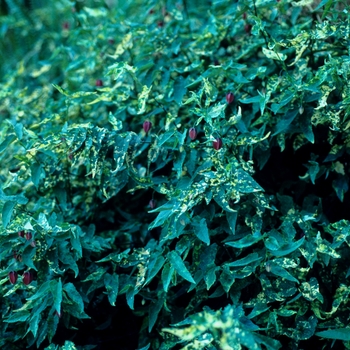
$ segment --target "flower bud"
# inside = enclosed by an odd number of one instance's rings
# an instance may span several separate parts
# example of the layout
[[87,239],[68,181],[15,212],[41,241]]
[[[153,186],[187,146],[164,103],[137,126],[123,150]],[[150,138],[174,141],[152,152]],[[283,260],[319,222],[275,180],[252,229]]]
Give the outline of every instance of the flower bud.
[[32,282],[33,278],[33,276],[31,272],[30,271],[26,271],[25,273],[24,271],[23,278],[23,283],[26,285],[30,284]]
[[266,261],[265,268],[267,272],[271,272],[271,265],[268,261],[267,263]]
[[17,272],[15,271],[11,271],[11,273],[10,271],[8,275],[9,277],[9,281],[10,279],[11,284],[15,284],[17,280],[18,276]]
[[152,126],[152,123],[149,121],[145,121],[143,124],[143,128],[146,134],[148,133]]
[[226,94],[226,100],[228,104],[231,104],[234,100],[234,94],[231,92],[230,92]]
[[192,139],[190,140],[195,140],[197,136],[197,132],[195,128],[193,127],[191,129],[190,127],[189,133],[189,137]]
[[30,242],[30,244],[32,247],[36,247],[36,241],[34,240]]
[[213,147],[215,150],[219,150],[221,149],[223,144],[221,138],[216,138],[215,142],[214,140],[213,143]]
[[97,79],[95,85],[98,87],[102,87],[103,85],[103,81],[101,79]]
[[32,233],[30,232],[26,232],[25,234],[25,238],[28,240],[32,239]]
[[245,11],[242,16],[243,20],[246,20],[247,19],[247,15]]
[[153,199],[151,199],[149,203],[149,207],[152,209],[156,208],[156,201]]
[[244,29],[247,34],[250,34],[252,27],[250,24],[245,24]]
[[19,231],[18,234],[19,237],[24,237],[24,233],[25,235],[24,231]]

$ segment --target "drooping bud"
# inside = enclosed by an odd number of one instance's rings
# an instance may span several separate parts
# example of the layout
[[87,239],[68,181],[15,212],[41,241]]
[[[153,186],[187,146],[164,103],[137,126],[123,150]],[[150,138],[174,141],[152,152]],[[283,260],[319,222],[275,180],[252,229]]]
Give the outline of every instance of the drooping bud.
[[24,271],[23,278],[23,282],[25,285],[29,285],[32,281],[33,280],[33,276],[31,272],[30,271],[26,271],[25,273]]
[[245,11],[242,16],[243,20],[246,20],[247,19],[247,15]]
[[151,199],[149,203],[149,207],[152,209],[155,209],[156,207],[156,201],[153,199]]
[[18,234],[19,237],[24,237],[25,234],[24,231],[19,231]]
[[98,87],[102,87],[103,85],[103,81],[101,79],[97,79],[95,85]]
[[143,124],[143,128],[146,134],[148,133],[152,126],[152,123],[149,121],[145,121]]
[[70,26],[69,23],[70,22],[65,21],[62,25],[62,27],[64,30],[68,30]]
[[34,240],[30,242],[30,244],[32,247],[36,247],[36,241]]
[[213,148],[216,150],[220,150],[222,147],[223,143],[221,139],[222,138],[216,138],[215,142],[214,140],[213,143]]
[[266,261],[265,268],[267,272],[271,272],[271,265],[268,261],[267,263]]
[[192,139],[190,140],[195,140],[197,136],[197,132],[195,128],[193,127],[189,129],[189,137]]
[[226,100],[228,104],[229,104],[233,103],[234,99],[234,94],[231,92],[230,92],[226,94]]
[[244,29],[247,34],[250,34],[252,27],[250,24],[245,24]]
[[32,239],[32,233],[30,232],[26,232],[25,234],[25,238],[28,240]]
[[17,272],[15,271],[11,271],[11,273],[10,271],[8,275],[9,277],[9,281],[10,279],[11,284],[15,284],[17,280],[18,276]]

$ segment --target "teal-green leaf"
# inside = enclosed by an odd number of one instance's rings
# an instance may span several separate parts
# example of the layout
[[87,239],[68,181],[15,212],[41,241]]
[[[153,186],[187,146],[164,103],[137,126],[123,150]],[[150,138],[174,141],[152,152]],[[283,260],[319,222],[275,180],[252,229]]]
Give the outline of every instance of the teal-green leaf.
[[169,263],[166,263],[163,268],[162,273],[162,277],[161,275],[163,286],[164,291],[167,292],[173,275],[175,270],[174,269]]
[[298,283],[300,282],[295,278],[288,272],[283,268],[279,266],[273,265],[272,264],[271,271],[272,273],[276,275],[286,279],[293,282]]
[[287,255],[291,253],[297,249],[304,243],[305,237],[302,237],[301,239],[295,242],[285,245],[279,249],[275,250],[273,250],[269,248],[270,253],[274,255],[275,256],[282,256]]
[[332,329],[315,333],[315,335],[323,338],[340,340],[345,341],[350,341],[350,328],[340,328],[338,329]]
[[149,323],[148,330],[150,333],[158,317],[158,315],[162,308],[164,304],[164,299],[165,298],[161,297],[155,302],[152,302],[149,307]]
[[208,229],[207,225],[206,220],[207,219],[203,218],[198,222],[193,224],[194,227],[194,231],[197,237],[202,241],[208,245],[210,244],[209,232]]
[[9,223],[11,219],[12,214],[16,203],[13,201],[7,201],[4,205],[2,211],[2,223],[4,228],[6,228]]
[[59,278],[58,281],[51,281],[50,285],[51,293],[53,297],[55,310],[60,314],[61,312],[62,294],[62,285],[61,278]]
[[245,266],[250,263],[253,262],[264,259],[261,257],[256,253],[252,253],[243,258],[227,264],[225,265],[229,267],[234,267]]
[[117,274],[113,273],[112,275],[107,273],[104,277],[104,285],[105,285],[109,301],[112,306],[115,306],[115,303],[117,298],[119,287],[119,277]]
[[171,265],[179,275],[191,283],[197,284],[196,283],[188,270],[185,265],[183,261],[179,255],[176,251],[170,251],[167,256],[171,264]]
[[237,248],[243,248],[248,247],[256,243],[262,239],[263,237],[262,235],[258,236],[254,236],[250,234],[249,234],[237,241],[230,242],[226,242],[225,244],[232,247]]

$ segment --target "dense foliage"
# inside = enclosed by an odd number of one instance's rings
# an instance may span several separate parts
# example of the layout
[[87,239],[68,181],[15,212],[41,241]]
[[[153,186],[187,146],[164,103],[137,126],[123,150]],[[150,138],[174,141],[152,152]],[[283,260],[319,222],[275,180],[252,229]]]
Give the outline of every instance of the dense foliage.
[[349,305],[350,247],[349,179],[350,127],[350,7],[346,1],[238,0],[189,1],[132,0],[80,1],[2,0],[0,8],[0,208],[2,215],[0,234],[0,349],[55,349],[247,349],[350,348]]

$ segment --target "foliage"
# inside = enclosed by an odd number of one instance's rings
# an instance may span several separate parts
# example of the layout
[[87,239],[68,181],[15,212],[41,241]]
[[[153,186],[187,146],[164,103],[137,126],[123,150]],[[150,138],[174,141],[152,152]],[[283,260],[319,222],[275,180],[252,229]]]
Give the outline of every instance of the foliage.
[[[0,83],[0,206],[2,221],[0,228],[0,348],[93,349],[118,344],[118,349],[254,349],[305,348],[311,344],[321,349],[335,343],[350,347],[348,320],[350,264],[349,188],[350,110],[349,5],[342,1],[239,0],[189,1],[79,1],[59,0],[50,2],[1,0]],[[95,330],[88,339],[84,335],[89,327]]]

